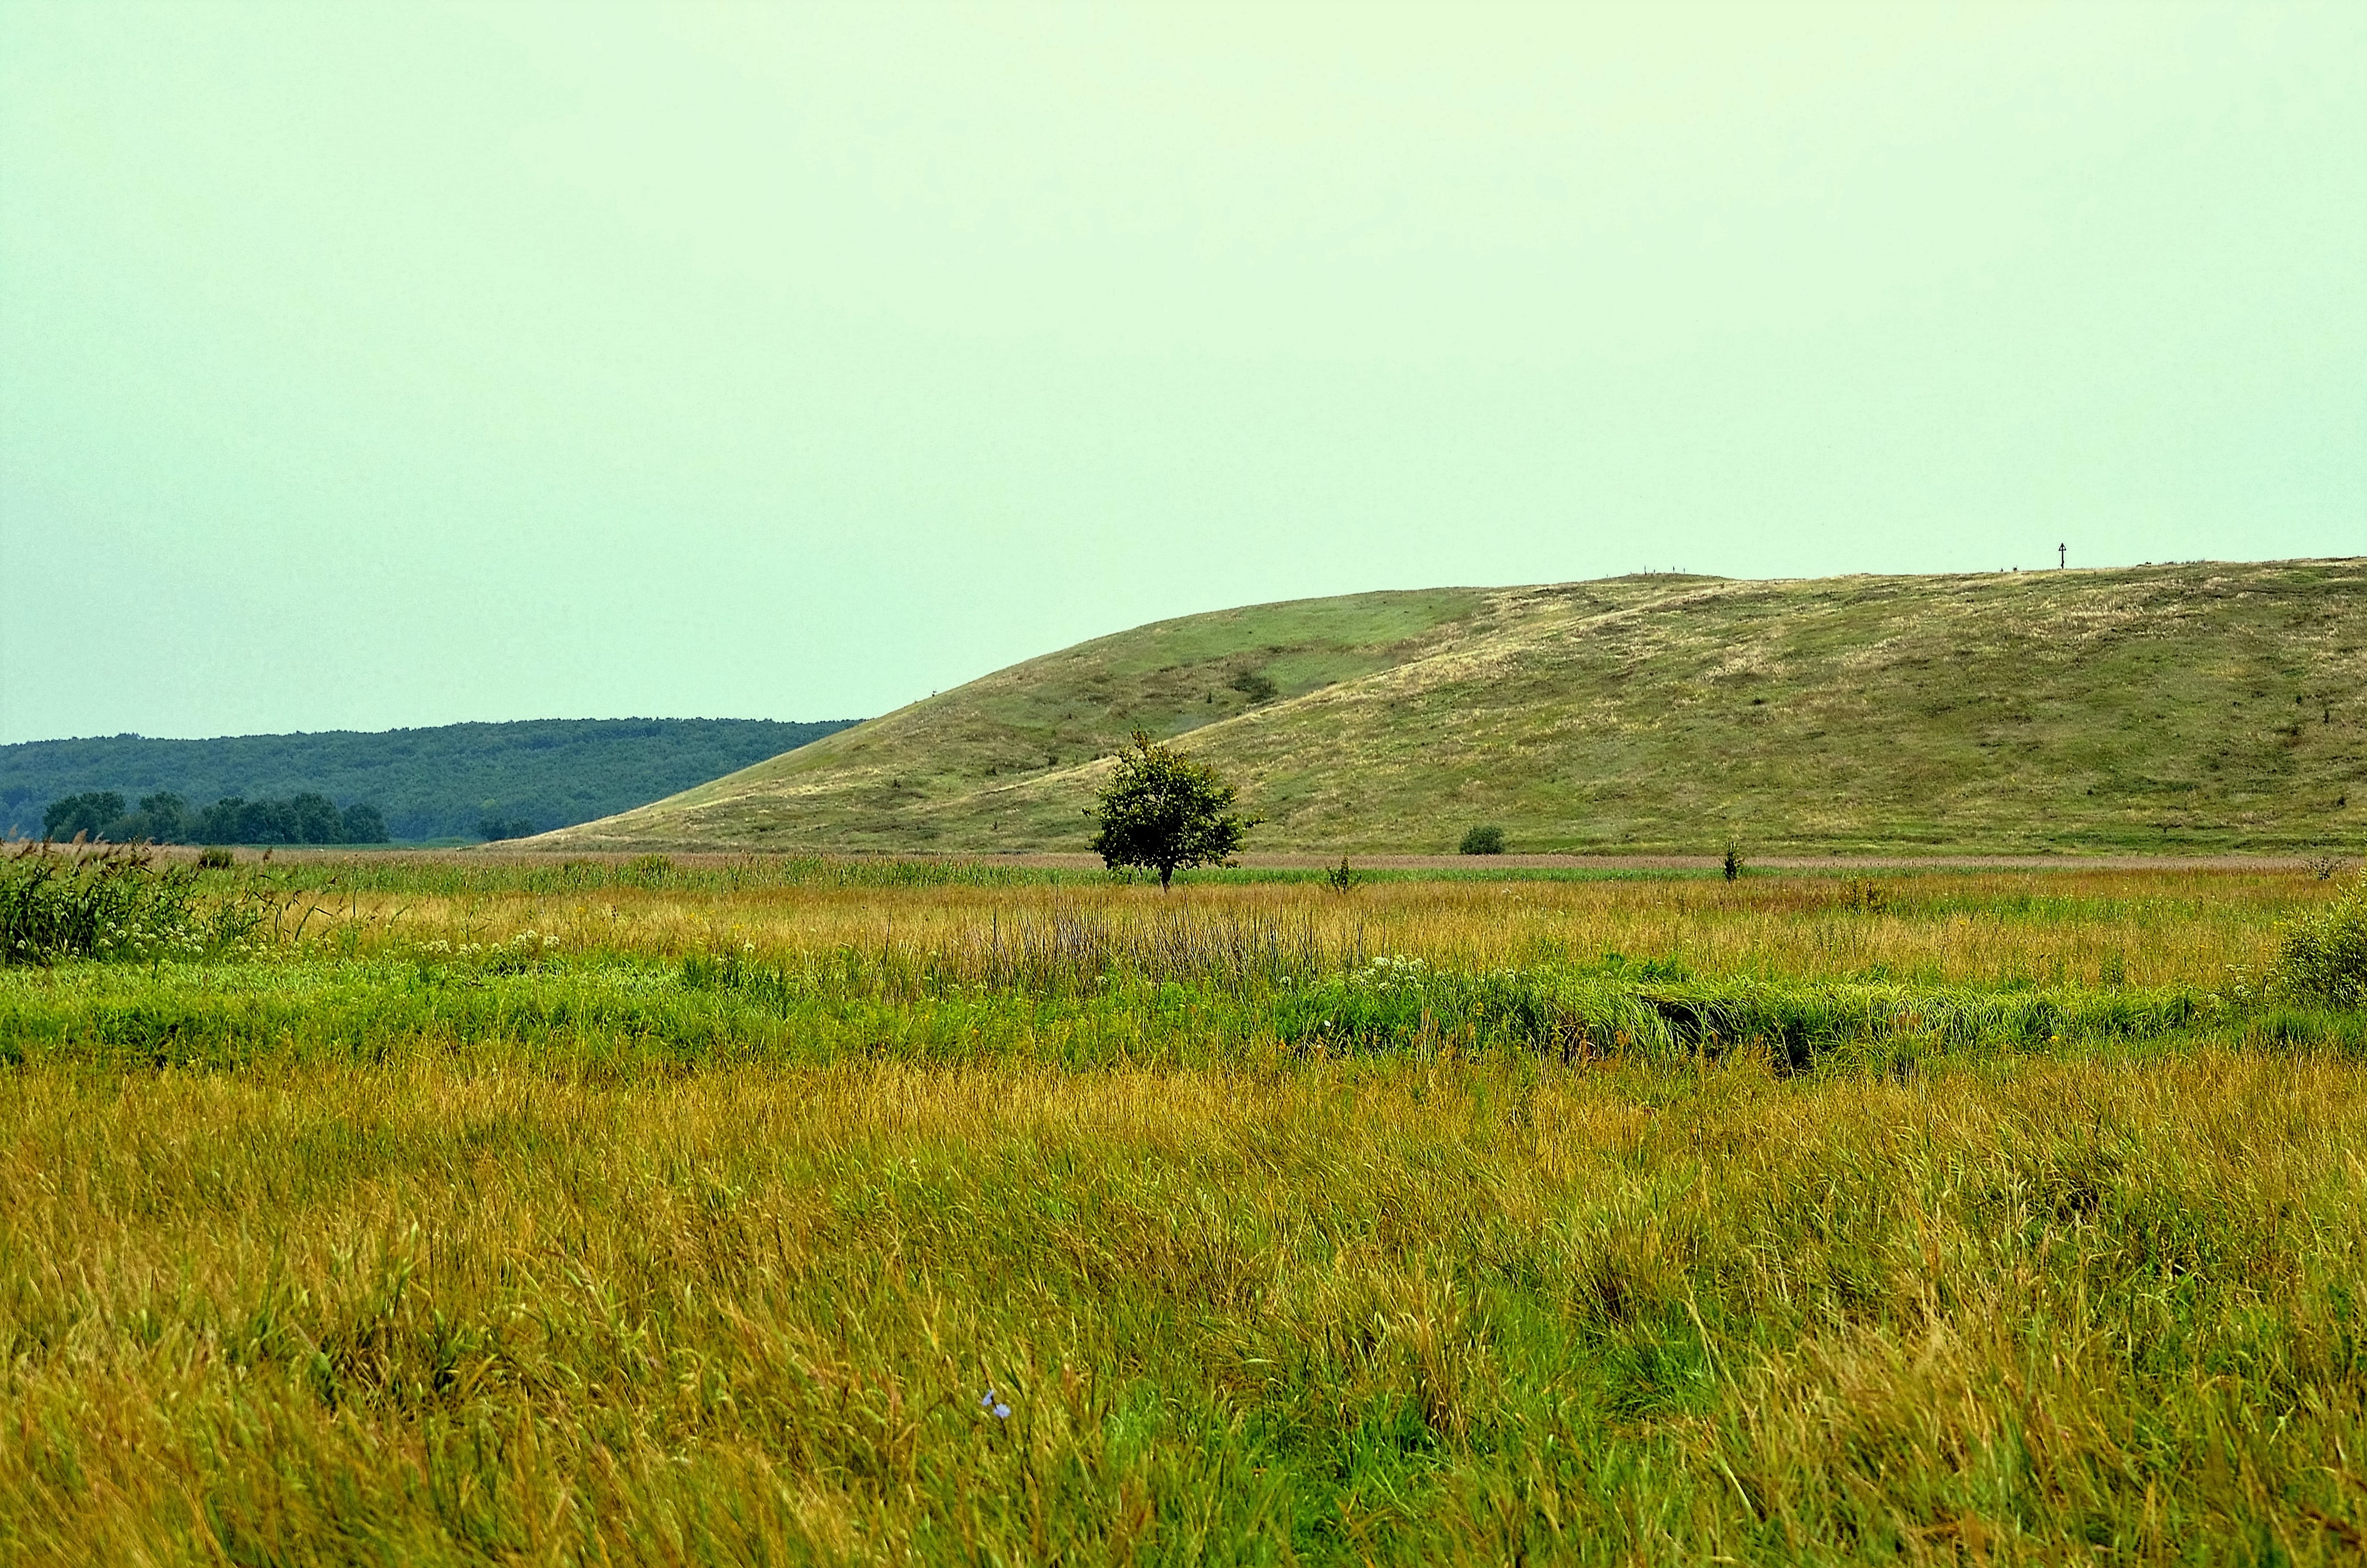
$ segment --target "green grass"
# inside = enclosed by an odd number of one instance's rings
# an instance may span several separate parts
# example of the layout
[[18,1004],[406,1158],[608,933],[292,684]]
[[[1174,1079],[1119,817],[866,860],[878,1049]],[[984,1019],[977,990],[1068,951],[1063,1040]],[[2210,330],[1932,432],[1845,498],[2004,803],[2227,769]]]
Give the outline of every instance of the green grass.
[[[1734,838],[1750,852],[2356,850],[2367,833],[2367,561],[2343,560],[1997,575],[1758,582],[1675,577],[1301,602],[1165,622],[1016,666],[665,802],[559,836],[563,845],[979,850],[1082,848],[1099,763],[1136,726],[1175,736],[1242,784],[1244,803],[1265,818],[1251,849],[1447,852],[1474,823],[1501,823],[1514,851],[1716,851]],[[1281,699],[1254,706],[1226,681],[1252,668],[1277,679]]]
[[1277,1061],[1407,1053],[1463,1057],[1505,1051],[1561,1061],[1758,1059],[1786,1074],[1837,1060],[1905,1071],[1923,1060],[2251,1033],[2278,1044],[2367,1055],[2367,1023],[2351,1011],[2304,1006],[2275,1012],[2273,1028],[2224,996],[2180,987],[1986,987],[1693,977],[1663,959],[1469,973],[1387,957],[1330,964],[1290,932],[1231,932],[1183,955],[1150,943],[871,953],[851,949],[782,963],[725,950],[668,963],[622,956],[545,960],[509,943],[454,958],[439,954],[254,965],[68,966],[0,986],[0,1064],[109,1071],[242,1067],[255,1063],[373,1064],[417,1038],[501,1048],[563,1070],[727,1063],[810,1066],[857,1057],[946,1067],[1014,1061],[1070,1069],[1204,1066],[1271,1053]]

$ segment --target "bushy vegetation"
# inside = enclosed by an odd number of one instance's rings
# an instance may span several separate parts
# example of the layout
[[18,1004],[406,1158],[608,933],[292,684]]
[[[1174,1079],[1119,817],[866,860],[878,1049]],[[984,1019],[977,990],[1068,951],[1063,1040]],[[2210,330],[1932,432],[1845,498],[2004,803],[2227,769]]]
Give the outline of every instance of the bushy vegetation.
[[196,867],[160,865],[145,850],[115,846],[63,852],[32,843],[0,860],[0,964],[47,964],[72,958],[150,963],[194,960],[221,951],[250,932],[259,919],[241,897],[218,898],[201,909],[196,894]]
[[[369,806],[381,815],[379,834],[409,841],[471,838],[487,816],[549,826],[585,821],[655,800],[844,728],[845,721],[798,724],[752,720],[629,719],[471,724],[374,733],[340,732],[181,740],[122,737],[0,745],[0,835],[38,836],[45,809],[67,796],[112,794],[119,802],[107,819],[128,817],[122,800],[169,797],[186,813],[189,803],[234,797],[255,806],[308,795]],[[313,840],[161,831],[153,819],[121,835],[160,840],[276,842],[375,841],[350,829],[345,840]],[[106,836],[97,823],[81,822],[94,837]]]
[[1227,683],[1229,689],[1241,694],[1253,705],[1272,702],[1279,694],[1280,688],[1275,681],[1262,670],[1246,667],[1234,674]]
[[2341,1008],[2367,1009],[2367,876],[2362,876],[2348,893],[2323,909],[2297,920],[2282,943],[2271,976],[2276,989],[2304,1000]]
[[0,970],[0,1560],[177,1562],[2342,1562],[2356,1554],[2367,1505],[2339,1461],[2367,1444],[2358,1147],[2367,1136],[2367,1016],[2228,978],[2268,971],[2329,918],[2317,882],[2260,873],[1376,882],[1342,899],[1317,882],[1194,885],[1174,895],[997,865],[644,859],[609,863],[317,861],[184,877],[192,909],[247,898],[253,940],[198,962],[60,963]]
[[1503,829],[1495,825],[1478,825],[1467,829],[1458,845],[1458,852],[1465,855],[1494,855],[1505,852],[1506,840]]

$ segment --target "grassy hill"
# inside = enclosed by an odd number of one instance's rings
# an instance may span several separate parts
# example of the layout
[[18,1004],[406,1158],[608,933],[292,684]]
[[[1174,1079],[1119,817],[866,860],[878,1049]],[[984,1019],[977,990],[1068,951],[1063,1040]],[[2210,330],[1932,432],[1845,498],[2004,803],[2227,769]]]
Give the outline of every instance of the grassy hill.
[[1711,851],[1730,838],[1769,851],[2293,850],[2367,842],[2367,558],[2002,574],[1754,581],[1657,575],[1537,587],[1379,593],[1258,606],[1155,624],[1025,662],[653,805],[541,840],[555,848],[711,846],[954,851],[1082,848],[1085,807],[1111,752],[1134,727],[1188,739],[1185,749],[1227,771],[1264,821],[1253,850],[1449,851],[1469,824],[1501,823],[1515,851]]
[[0,833],[39,836],[45,806],[63,795],[111,790],[131,802],[158,792],[176,793],[194,807],[231,795],[259,800],[314,791],[345,805],[376,806],[396,840],[475,838],[480,820],[490,816],[549,828],[606,817],[842,728],[849,722],[787,723],[762,720],[618,719],[463,724],[379,732],[332,732],[163,740],[133,736],[0,745]]

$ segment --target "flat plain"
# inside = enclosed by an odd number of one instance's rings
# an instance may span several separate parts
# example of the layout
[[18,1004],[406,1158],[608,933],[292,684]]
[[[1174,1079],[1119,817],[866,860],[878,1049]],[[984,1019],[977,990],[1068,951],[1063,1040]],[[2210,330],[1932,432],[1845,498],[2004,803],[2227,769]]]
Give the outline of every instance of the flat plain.
[[0,969],[0,1558],[33,1562],[2348,1562],[2367,1540],[2367,1014],[2279,991],[2280,947],[2350,886],[2298,867],[1789,872],[1403,870],[1336,892],[1311,868],[1190,874],[1172,896],[1057,866],[912,861],[322,857],[202,873],[183,939],[143,925],[103,954]]

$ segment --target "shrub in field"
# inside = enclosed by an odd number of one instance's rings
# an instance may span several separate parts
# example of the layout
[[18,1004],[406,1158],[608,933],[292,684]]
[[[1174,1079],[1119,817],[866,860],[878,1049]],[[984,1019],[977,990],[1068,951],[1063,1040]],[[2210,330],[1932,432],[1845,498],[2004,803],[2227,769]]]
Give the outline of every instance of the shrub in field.
[[2296,921],[2284,935],[2271,976],[2272,988],[2299,999],[2345,1008],[2367,1008],[2367,878],[2362,878],[2346,896],[2318,912]]
[[94,852],[62,854],[42,846],[29,846],[0,863],[0,964],[43,964],[68,957],[146,959],[196,955],[204,946],[190,908],[195,872],[187,867],[159,868],[145,850],[113,847]]
[[1467,855],[1489,855],[1505,853],[1505,837],[1502,828],[1493,825],[1473,826],[1465,833],[1458,846],[1458,852]]
[[[1882,913],[1889,905],[1888,894],[1880,885],[1866,877],[1845,882],[1836,897],[1836,906],[1845,910],[1870,914]],[[1741,869],[1738,858],[1737,873]]]
[[674,863],[669,857],[659,854],[643,854],[633,858],[616,871],[616,880],[622,885],[652,889],[666,886],[674,870]]

